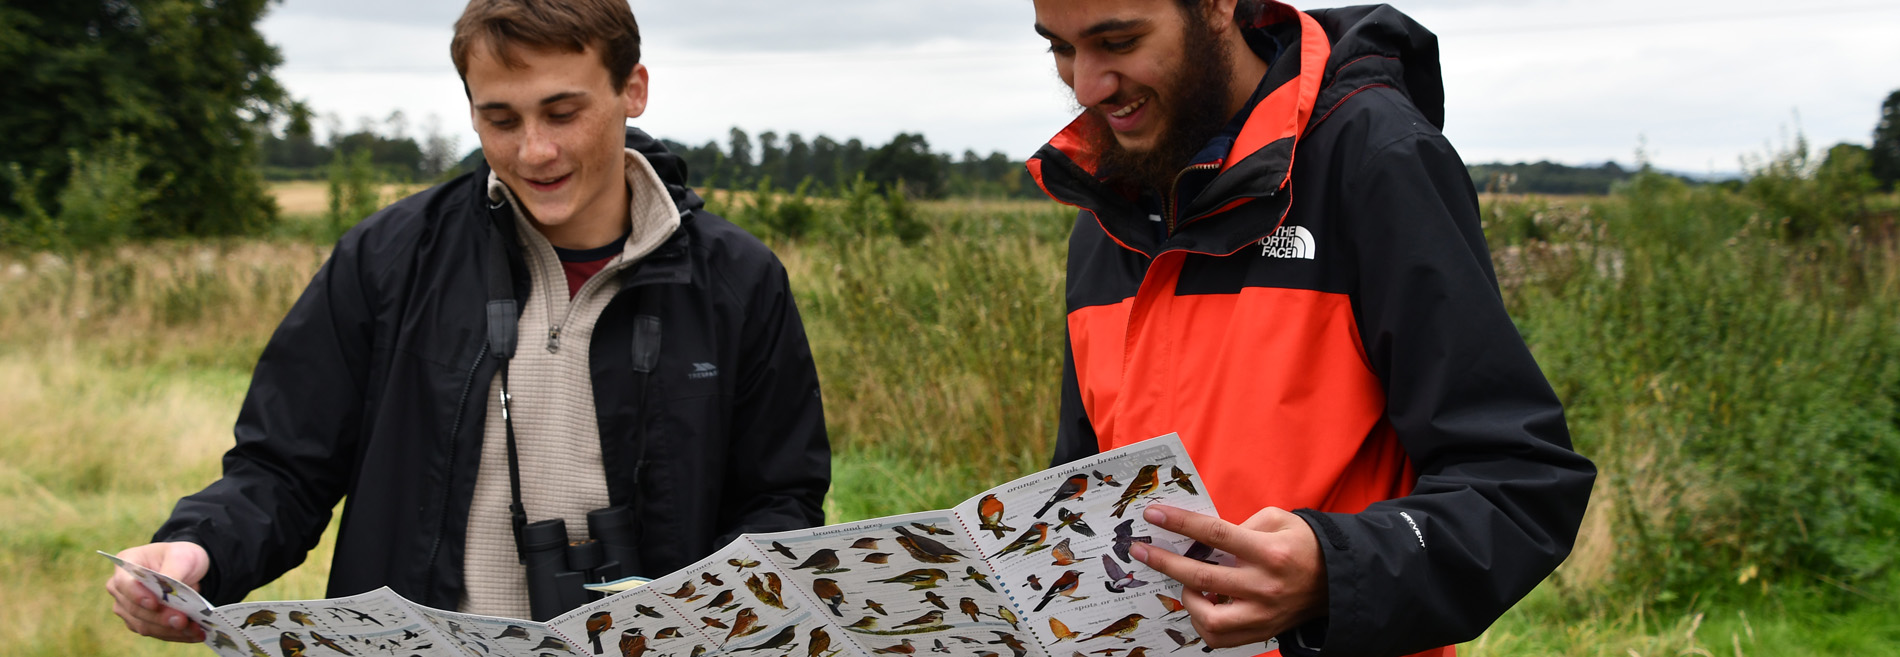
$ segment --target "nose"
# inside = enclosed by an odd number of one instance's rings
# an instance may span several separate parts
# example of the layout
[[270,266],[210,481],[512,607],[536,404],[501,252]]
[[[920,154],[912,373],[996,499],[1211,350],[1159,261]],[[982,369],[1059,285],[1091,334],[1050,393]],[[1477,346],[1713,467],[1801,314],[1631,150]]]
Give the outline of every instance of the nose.
[[1092,107],[1113,98],[1116,94],[1119,86],[1119,75],[1098,58],[1078,54],[1073,65],[1073,88],[1078,104],[1084,107]]
[[548,163],[554,160],[558,154],[558,148],[545,126],[537,122],[532,122],[526,128],[524,137],[521,142],[520,151],[518,158],[523,163],[529,165],[539,165]]

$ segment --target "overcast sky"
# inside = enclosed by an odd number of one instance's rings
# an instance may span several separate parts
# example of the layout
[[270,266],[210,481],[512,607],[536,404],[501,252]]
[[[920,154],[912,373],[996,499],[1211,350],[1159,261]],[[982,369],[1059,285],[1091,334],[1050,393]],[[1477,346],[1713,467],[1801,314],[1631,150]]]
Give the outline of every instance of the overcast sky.
[[[1900,84],[1900,3],[1892,0],[1817,0],[1810,5],[1760,0],[1398,0],[1397,6],[1440,35],[1447,95],[1447,135],[1468,161],[1631,162],[1640,144],[1658,166],[1689,172],[1735,171],[1744,156],[1762,154],[1799,129],[1818,147],[1844,141],[1868,144],[1881,101]],[[644,38],[643,61],[651,70],[650,110],[634,124],[658,135],[689,143],[724,142],[729,127],[884,143],[897,132],[922,132],[936,151],[998,151],[1025,158],[1067,122],[1075,110],[1033,25],[1031,0],[827,0],[796,2],[752,0],[632,1]],[[446,51],[463,0],[285,0],[266,18],[261,29],[285,56],[276,78],[293,94],[350,129],[401,109],[414,134],[426,131],[430,117],[465,150],[477,145],[460,85]]]

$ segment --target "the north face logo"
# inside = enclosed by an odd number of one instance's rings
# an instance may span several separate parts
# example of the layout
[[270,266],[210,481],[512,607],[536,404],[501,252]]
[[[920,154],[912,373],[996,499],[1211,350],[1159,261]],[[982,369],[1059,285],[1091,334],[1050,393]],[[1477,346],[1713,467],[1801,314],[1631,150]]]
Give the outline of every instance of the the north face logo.
[[1261,256],[1266,257],[1293,259],[1315,259],[1317,246],[1311,233],[1302,226],[1282,226],[1271,235],[1261,240],[1262,249]]
[[715,377],[719,374],[715,364],[703,362],[697,362],[692,364],[693,368],[692,372],[688,374],[688,379],[706,379]]

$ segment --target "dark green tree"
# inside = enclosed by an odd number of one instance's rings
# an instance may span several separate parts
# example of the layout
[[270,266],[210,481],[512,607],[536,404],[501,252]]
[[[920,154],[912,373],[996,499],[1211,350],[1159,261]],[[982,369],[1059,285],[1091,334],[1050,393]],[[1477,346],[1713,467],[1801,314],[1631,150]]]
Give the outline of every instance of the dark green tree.
[[818,183],[828,189],[841,190],[846,178],[841,170],[840,145],[836,141],[824,135],[820,135],[812,141],[810,169]]
[[944,192],[947,175],[946,156],[940,157],[931,152],[928,142],[922,134],[900,133],[887,144],[871,153],[866,163],[866,178],[872,182],[887,188],[902,180],[908,194],[928,198],[937,198]]
[[265,121],[283,102],[283,92],[271,75],[281,56],[255,29],[270,0],[14,0],[0,6],[0,78],[7,82],[0,99],[0,159],[17,164],[30,174],[0,181],[0,215],[21,212],[14,185],[33,180],[28,196],[53,203],[74,173],[69,152],[95,153],[116,134],[134,139],[144,164],[138,178],[152,195],[132,225],[143,236],[235,234],[257,230],[273,221],[276,208],[265,192],[257,166],[257,141]]
[[794,181],[804,181],[808,179],[815,179],[815,173],[812,169],[812,151],[810,146],[799,133],[794,132],[786,136],[786,149],[782,166],[783,178],[790,185]]
[[779,142],[779,135],[774,131],[769,130],[758,134],[759,157],[758,172],[760,177],[770,177],[789,186],[797,182],[785,179],[783,172],[784,151]]
[[726,155],[728,168],[721,173],[720,180],[726,181],[725,186],[732,189],[740,189],[751,184],[755,179],[756,172],[753,165],[752,143],[747,133],[736,126],[729,130],[729,145]]
[[327,162],[329,156],[324,147],[315,141],[312,122],[314,114],[307,104],[301,101],[293,101],[288,104],[283,112],[285,123],[282,137],[267,134],[262,142],[264,163],[268,166],[297,170],[310,170],[321,166]]
[[866,148],[861,140],[854,137],[843,144],[840,149],[839,160],[839,173],[838,180],[841,182],[853,179],[860,173],[865,171],[866,161]]
[[1874,132],[1871,154],[1871,172],[1883,190],[1892,191],[1900,180],[1900,89],[1889,94],[1881,106],[1880,117]]
[[421,146],[409,137],[393,138],[366,131],[333,136],[329,149],[332,154],[341,154],[361,151],[368,153],[368,163],[386,178],[409,182],[429,178],[424,168],[424,154]]

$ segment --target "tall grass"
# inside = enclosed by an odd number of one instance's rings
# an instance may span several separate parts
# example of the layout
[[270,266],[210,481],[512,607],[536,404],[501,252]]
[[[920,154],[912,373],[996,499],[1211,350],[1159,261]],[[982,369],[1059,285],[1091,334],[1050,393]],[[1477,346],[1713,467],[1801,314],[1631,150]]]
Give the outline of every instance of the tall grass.
[[[1708,597],[1745,598],[1777,593],[1778,587],[1819,585],[1849,596],[1870,597],[1861,587],[1891,571],[1900,553],[1891,549],[1900,520],[1900,305],[1900,255],[1892,240],[1872,241],[1861,227],[1841,226],[1797,240],[1783,239],[1782,219],[1740,196],[1712,188],[1692,188],[1659,176],[1642,176],[1615,200],[1573,207],[1492,208],[1493,239],[1515,234],[1526,238],[1499,249],[1510,309],[1566,406],[1578,448],[1596,459],[1603,472],[1593,504],[1594,545],[1581,546],[1570,576],[1579,592],[1596,595],[1607,587],[1640,602],[1670,603]],[[1518,215],[1528,211],[1542,217],[1532,222],[1551,242],[1525,235]]]
[[[1780,210],[1744,190],[1693,187],[1643,176],[1608,198],[1487,197],[1484,217],[1508,308],[1566,405],[1576,444],[1603,469],[1578,550],[1557,575],[1466,652],[1481,654],[1795,654],[1814,643],[1784,647],[1814,618],[1834,628],[1808,637],[1846,652],[1900,651],[1900,584],[1893,547],[1900,521],[1900,267],[1887,196],[1794,235]],[[0,573],[0,596],[15,613],[0,615],[0,644],[8,654],[163,653],[118,628],[99,589],[108,569],[87,551],[142,543],[176,499],[211,479],[256,352],[327,252],[320,229],[256,241],[143,244],[75,258],[38,253],[0,252],[0,390]],[[840,200],[719,193],[712,202],[767,239],[789,270],[820,372],[835,457],[828,517],[835,522],[948,506],[981,489],[1044,466],[1053,436],[1062,341],[1062,272],[1072,212],[1048,203],[895,200],[866,189]],[[306,565],[255,599],[319,596],[329,550],[321,546]]]
[[1063,330],[1062,277],[1065,243],[1054,237],[1071,222],[1066,212],[1046,208],[1002,216],[1008,227],[988,224],[997,218],[981,206],[933,206],[934,229],[909,248],[898,235],[782,245],[812,340],[841,473],[835,494],[842,517],[859,518],[946,507],[986,487],[1045,466],[1056,419]]

